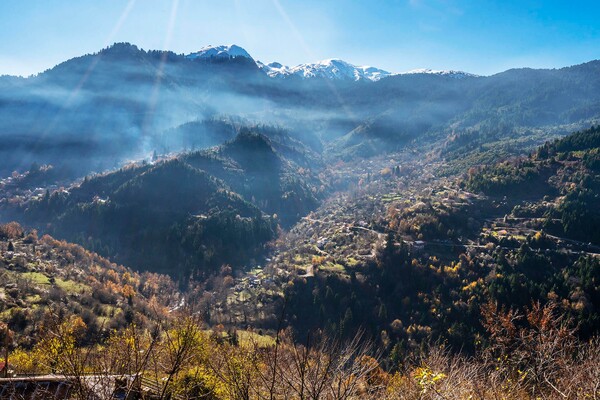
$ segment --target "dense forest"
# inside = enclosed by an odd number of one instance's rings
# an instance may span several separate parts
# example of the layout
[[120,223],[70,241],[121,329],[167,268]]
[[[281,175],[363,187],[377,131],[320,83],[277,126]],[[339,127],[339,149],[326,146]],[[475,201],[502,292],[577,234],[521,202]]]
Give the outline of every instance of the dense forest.
[[[149,163],[134,164],[109,173],[89,176],[71,187],[41,194],[37,197],[6,205],[5,210],[28,223],[50,233],[80,244],[93,251],[140,270],[149,270],[170,274],[185,287],[190,278],[202,280],[225,264],[240,267],[256,262],[265,254],[264,245],[275,237],[278,224],[287,228],[315,206],[324,188],[318,177],[295,162],[305,163],[306,150],[287,136],[286,132],[267,127],[256,127],[254,132],[245,127],[234,139],[214,149],[191,152]],[[31,173],[19,181],[22,188],[31,185]],[[273,140],[257,132],[262,131],[272,134]]]
[[[600,264],[596,222],[598,217],[598,177],[586,160],[596,153],[598,128],[592,128],[543,145],[530,156],[489,167],[473,168],[450,188],[440,182],[438,187],[425,186],[419,195],[402,196],[393,193],[377,200],[367,187],[363,196],[364,200],[353,200],[362,213],[353,217],[355,222],[363,217],[373,237],[379,236],[378,244],[371,250],[369,241],[361,246],[356,237],[349,241],[350,230],[332,230],[327,222],[327,211],[311,218],[322,223],[307,224],[292,244],[284,246],[277,262],[300,264],[308,262],[307,268],[299,267],[285,293],[285,305],[290,325],[301,338],[318,328],[338,337],[350,337],[361,328],[383,349],[386,368],[399,368],[407,357],[422,354],[428,343],[441,343],[447,348],[465,354],[476,354],[492,344],[484,322],[486,306],[490,304],[523,316],[537,304],[553,304],[554,311],[567,321],[578,337],[585,341],[597,335],[600,324]],[[383,177],[392,187],[399,184],[397,178],[383,170]],[[305,242],[307,235],[321,239],[316,250]],[[366,204],[381,202],[383,211],[370,210]],[[462,188],[489,194],[484,196],[466,192]],[[377,192],[382,190],[382,183],[374,183]],[[374,251],[374,257],[360,256],[368,252]]]

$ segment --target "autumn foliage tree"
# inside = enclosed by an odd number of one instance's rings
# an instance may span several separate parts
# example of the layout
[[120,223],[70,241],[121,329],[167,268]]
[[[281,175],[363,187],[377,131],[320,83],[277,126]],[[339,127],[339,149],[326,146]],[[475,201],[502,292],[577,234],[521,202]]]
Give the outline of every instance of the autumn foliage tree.
[[550,302],[544,305],[539,302],[535,302],[522,314],[515,311],[500,308],[495,304],[490,302],[482,307],[482,313],[484,320],[484,325],[490,334],[490,346],[486,349],[487,359],[517,382],[528,387],[534,395],[540,393],[557,392],[562,393],[557,389],[558,381],[563,377],[563,373],[573,367],[570,361],[577,352],[577,341],[571,321],[555,302]]

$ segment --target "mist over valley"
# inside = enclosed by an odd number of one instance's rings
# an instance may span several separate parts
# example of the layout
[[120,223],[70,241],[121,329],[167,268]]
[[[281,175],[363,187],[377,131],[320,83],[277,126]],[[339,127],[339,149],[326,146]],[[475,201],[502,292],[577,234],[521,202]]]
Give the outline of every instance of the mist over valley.
[[[486,76],[461,71],[420,69],[398,74],[337,59],[293,66],[256,61],[248,50],[236,45],[207,46],[186,55],[122,42],[63,62],[29,77],[0,75],[0,326],[11,354],[10,376],[27,381],[28,374],[73,388],[63,398],[105,398],[89,387],[95,378],[72,378],[107,374],[105,386],[143,398],[275,399],[446,398],[575,398],[597,396],[600,318],[600,60],[554,69],[518,68]],[[0,399],[9,387],[13,383],[0,379]]]

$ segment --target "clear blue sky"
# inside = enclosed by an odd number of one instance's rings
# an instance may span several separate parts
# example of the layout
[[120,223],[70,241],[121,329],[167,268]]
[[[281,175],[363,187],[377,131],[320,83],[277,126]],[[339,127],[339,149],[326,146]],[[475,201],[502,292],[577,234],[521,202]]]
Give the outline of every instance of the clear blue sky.
[[600,58],[600,0],[574,0],[569,1],[537,0],[510,1],[458,0],[224,0],[0,0],[0,74],[26,75],[39,72],[69,58],[96,51],[114,42],[127,41],[146,49],[168,49],[180,53],[190,53],[207,44],[239,44],[255,58],[264,62],[276,61],[290,65],[337,57],[359,65],[373,65],[396,73],[417,68],[454,69],[487,75],[514,67],[561,67]]

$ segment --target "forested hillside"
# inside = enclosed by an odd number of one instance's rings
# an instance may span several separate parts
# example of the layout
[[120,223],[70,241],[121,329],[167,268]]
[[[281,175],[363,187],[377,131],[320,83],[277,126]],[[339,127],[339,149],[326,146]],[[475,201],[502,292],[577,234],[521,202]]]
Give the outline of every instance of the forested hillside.
[[47,235],[38,238],[36,231],[25,231],[18,223],[0,225],[0,314],[3,323],[8,324],[14,334],[12,345],[28,348],[37,343],[40,327],[52,321],[66,321],[74,317],[87,327],[80,343],[89,345],[105,338],[113,331],[120,331],[135,323],[141,328],[148,328],[158,321],[168,318],[168,310],[179,305],[183,297],[176,289],[175,283],[167,276],[147,272],[137,273],[128,268],[113,263],[75,244],[57,240]]
[[399,365],[409,354],[421,354],[426,343],[443,343],[456,351],[473,354],[491,344],[483,319],[486,304],[494,304],[523,315],[537,302],[555,304],[555,310],[585,340],[598,334],[600,315],[600,293],[598,289],[600,266],[596,221],[598,192],[596,171],[590,162],[596,153],[598,129],[592,128],[542,146],[529,157],[470,170],[461,180],[437,179],[427,182],[418,165],[414,171],[384,168],[352,196],[329,203],[297,226],[282,244],[273,265],[289,265],[293,284],[286,285],[285,302],[290,324],[302,336],[319,326],[333,335],[348,336],[361,327],[383,348],[390,366]]
[[600,128],[594,127],[588,130],[577,132],[562,139],[550,142],[542,146],[527,159],[521,159],[470,171],[465,185],[470,190],[483,192],[490,195],[529,199],[529,203],[516,204],[512,214],[520,218],[539,218],[538,225],[550,233],[600,245]]
[[239,267],[255,263],[265,254],[265,244],[275,238],[278,224],[288,227],[316,206],[323,189],[318,177],[292,160],[306,164],[307,150],[303,147],[293,147],[295,142],[284,143],[285,131],[279,132],[279,138],[270,139],[263,135],[246,130],[224,145],[213,149],[187,153],[150,163],[134,165],[105,174],[93,175],[72,186],[27,199],[16,206],[6,205],[6,211],[34,226],[82,245],[94,251],[142,271],[148,270],[171,274],[185,287],[190,276],[201,281],[225,264]]

